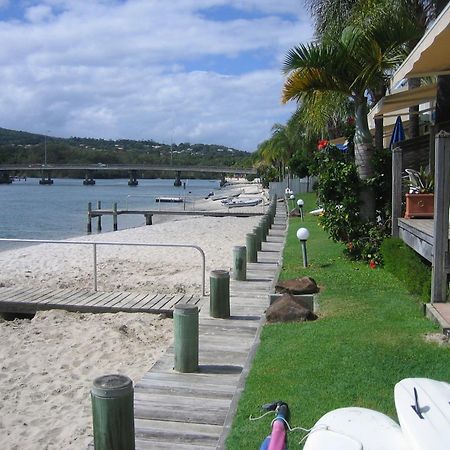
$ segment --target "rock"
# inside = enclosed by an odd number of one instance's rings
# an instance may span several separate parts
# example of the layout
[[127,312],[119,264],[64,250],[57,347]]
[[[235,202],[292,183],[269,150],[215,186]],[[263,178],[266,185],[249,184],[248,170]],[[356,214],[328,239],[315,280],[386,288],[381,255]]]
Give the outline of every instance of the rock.
[[299,217],[301,216],[300,212],[298,208],[296,208],[292,209],[289,213],[289,217]]
[[319,289],[314,279],[307,277],[300,277],[302,278],[280,281],[275,285],[275,293],[289,293],[294,295],[303,294],[311,294],[319,292]]
[[268,322],[282,322],[305,321],[317,320],[317,316],[313,312],[297,303],[291,294],[286,293],[272,304],[266,311],[266,318]]

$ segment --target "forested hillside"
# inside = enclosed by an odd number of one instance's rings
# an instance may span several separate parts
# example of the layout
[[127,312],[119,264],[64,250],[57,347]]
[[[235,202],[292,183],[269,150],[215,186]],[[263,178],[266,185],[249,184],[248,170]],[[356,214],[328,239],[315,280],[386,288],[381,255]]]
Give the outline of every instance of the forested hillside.
[[228,166],[247,167],[252,166],[250,153],[219,145],[182,143],[178,144],[163,144],[150,140],[135,141],[131,140],[110,140],[74,137],[68,138],[58,138],[25,132],[0,128],[0,164],[10,163],[29,164],[44,163],[45,146],[47,150],[47,164],[65,163],[82,164],[171,164],[175,166],[190,165]]

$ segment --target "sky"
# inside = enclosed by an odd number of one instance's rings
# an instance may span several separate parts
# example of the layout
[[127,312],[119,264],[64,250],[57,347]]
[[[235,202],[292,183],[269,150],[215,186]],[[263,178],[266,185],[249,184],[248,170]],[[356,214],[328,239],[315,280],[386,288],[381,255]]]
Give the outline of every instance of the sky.
[[311,41],[313,32],[310,17],[301,0],[0,0],[0,127],[63,137],[92,137],[108,139],[150,139],[167,144],[185,142],[223,145],[247,151],[255,150],[258,144],[269,137],[273,123],[285,123],[295,108],[295,104],[282,105],[280,100],[283,81],[282,64],[288,49],[298,43]]

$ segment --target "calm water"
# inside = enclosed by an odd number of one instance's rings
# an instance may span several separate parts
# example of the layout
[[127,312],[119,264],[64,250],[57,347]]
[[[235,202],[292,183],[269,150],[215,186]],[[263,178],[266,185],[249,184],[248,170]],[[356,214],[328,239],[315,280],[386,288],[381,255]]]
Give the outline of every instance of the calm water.
[[[203,197],[211,191],[219,188],[219,180],[187,180],[185,188],[173,186],[173,180],[139,180],[139,185],[134,187],[128,186],[127,179],[97,180],[95,186],[84,186],[81,179],[54,179],[54,185],[39,185],[39,178],[28,178],[27,181],[16,181],[9,185],[0,184],[0,238],[58,239],[82,235],[86,233],[87,213],[87,204],[91,201],[94,209],[97,205],[97,201],[101,201],[103,208],[112,208],[112,203],[117,202],[119,209],[140,209],[159,208],[154,198],[159,195]],[[118,219],[118,228],[122,229],[139,226],[145,224],[144,216],[137,215],[120,215]],[[103,217],[103,231],[112,231],[112,217]],[[0,251],[12,245],[0,243]],[[161,208],[175,207],[176,205],[162,204]],[[96,226],[96,221],[93,221],[93,230]]]

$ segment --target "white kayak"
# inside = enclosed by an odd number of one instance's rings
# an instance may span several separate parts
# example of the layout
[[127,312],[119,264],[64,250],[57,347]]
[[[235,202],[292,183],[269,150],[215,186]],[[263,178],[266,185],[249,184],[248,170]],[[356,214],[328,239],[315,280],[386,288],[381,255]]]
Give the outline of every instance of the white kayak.
[[384,414],[369,409],[352,407],[337,409],[326,414],[315,424],[305,443],[304,450],[450,450],[450,383],[422,378],[409,378],[401,381],[395,386],[394,394],[396,407],[400,425]]

